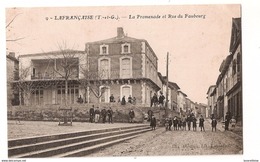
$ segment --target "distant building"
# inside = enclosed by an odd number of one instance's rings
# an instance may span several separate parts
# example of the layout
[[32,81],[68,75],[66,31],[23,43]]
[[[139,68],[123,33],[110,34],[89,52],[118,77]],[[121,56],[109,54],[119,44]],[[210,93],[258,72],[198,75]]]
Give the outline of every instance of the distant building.
[[187,95],[181,91],[179,89],[178,93],[177,104],[178,102],[177,106],[178,104],[177,111],[182,112],[186,115],[187,109],[186,103],[186,99]]
[[19,76],[18,72],[19,68],[19,62],[15,56],[15,53],[13,52],[11,52],[6,55],[7,71],[7,106],[9,107],[13,105],[19,105],[19,94],[17,90],[15,90],[12,83],[14,82],[12,81],[18,80]]
[[212,95],[215,90],[216,92],[216,87],[215,85],[211,85],[208,89],[207,94],[207,98],[208,102],[207,106],[208,112],[206,116],[208,117],[213,114],[214,114],[215,103],[214,96],[215,95]]
[[[168,81],[168,108],[173,110],[179,113],[180,111],[178,109],[178,105],[177,107],[178,103],[177,101],[178,95],[178,90],[181,88],[177,85],[178,84],[170,81]],[[167,80],[166,76],[162,76],[160,72],[158,72],[158,75],[162,83],[162,86],[161,90],[165,97],[166,97],[166,94]],[[160,95],[159,93],[158,95]]]

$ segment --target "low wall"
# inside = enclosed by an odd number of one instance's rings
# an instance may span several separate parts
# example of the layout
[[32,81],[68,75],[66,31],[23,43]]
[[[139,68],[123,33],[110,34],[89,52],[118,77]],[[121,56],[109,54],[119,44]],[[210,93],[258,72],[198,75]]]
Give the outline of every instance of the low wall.
[[[17,106],[9,107],[8,110],[7,114],[8,116],[8,120],[14,120],[21,119],[19,120],[41,121],[59,121],[59,120],[62,116],[63,112],[58,109],[66,107],[58,105],[52,105],[48,106],[44,105],[46,106]],[[115,103],[110,103],[106,104],[102,103],[104,104],[98,104],[94,105],[95,107],[99,106],[100,111],[104,108],[107,110],[111,107],[113,111],[113,122],[119,122],[123,123],[125,122],[129,122],[129,112],[132,108],[135,111],[135,115],[134,122],[138,123],[142,123],[146,120],[145,117],[148,110],[151,110],[155,112],[158,112],[159,108],[139,107],[141,106],[129,104],[123,105]],[[85,122],[89,122],[90,117],[89,113],[89,109],[91,108],[93,104],[80,104],[76,105],[71,105],[65,108],[71,108],[71,112],[73,115],[73,121]],[[159,115],[156,115],[156,118],[159,119]],[[102,118],[100,121],[101,122]]]
[[[148,118],[147,114],[149,110],[152,110],[157,120],[157,126],[164,126],[165,113],[165,109],[157,107],[143,107],[140,105],[134,105],[127,103],[126,105],[122,105],[118,103],[100,103],[102,104],[79,104],[71,105],[66,108],[70,108],[73,115],[73,121],[84,122],[89,122],[90,117],[89,113],[89,109],[94,105],[94,108],[98,106],[101,111],[104,107],[107,111],[110,106],[113,111],[113,122],[117,122],[124,123],[129,122],[129,117],[128,113],[132,108],[135,112],[134,122],[141,123],[145,122]],[[58,110],[66,107],[58,105],[46,105],[44,106],[17,106],[9,107],[7,112],[8,120],[14,120],[21,119],[19,120],[40,121],[58,121],[62,116],[62,112]],[[172,110],[167,111],[169,117],[180,116],[176,112]],[[102,118],[100,121],[101,122]]]

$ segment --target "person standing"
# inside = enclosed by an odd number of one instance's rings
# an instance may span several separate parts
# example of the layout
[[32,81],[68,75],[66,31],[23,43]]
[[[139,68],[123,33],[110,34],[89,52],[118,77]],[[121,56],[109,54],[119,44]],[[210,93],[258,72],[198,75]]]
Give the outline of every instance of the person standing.
[[155,108],[158,102],[158,98],[156,93],[155,92],[151,100],[151,108],[153,105]]
[[126,103],[125,96],[123,96],[121,103],[121,105],[125,105]]
[[178,121],[176,117],[174,117],[173,122],[174,131],[175,130],[177,130]]
[[167,117],[165,120],[165,127],[166,131],[169,130],[169,119]]
[[173,118],[169,118],[169,126],[168,130],[172,131],[171,130],[171,128],[173,124],[172,119]]
[[128,98],[128,103],[132,104],[132,98],[130,94]]
[[156,119],[154,115],[153,115],[151,120],[150,125],[152,128],[152,130],[155,130],[156,124]]
[[193,116],[192,122],[193,124],[193,131],[196,131],[197,124],[196,126],[197,119]]
[[231,113],[228,111],[225,116],[225,131],[228,130],[229,130],[230,116]]
[[108,123],[112,123],[113,121],[112,120],[113,112],[111,108],[111,106],[107,112],[108,118]]
[[109,96],[110,102],[115,102],[115,100],[113,94],[111,94],[110,98]]
[[231,131],[233,131],[235,127],[236,123],[235,117],[233,115],[230,121],[231,127]]
[[137,104],[136,103],[136,98],[134,96],[133,98],[132,102],[133,100],[133,105]]
[[160,107],[163,107],[164,105],[164,100],[165,98],[162,92],[161,93],[161,94],[159,98],[159,103]]
[[94,105],[92,105],[92,107],[90,109],[90,122],[93,123],[94,121]]
[[182,130],[185,130],[186,132],[186,119],[187,118],[183,119],[182,126]]
[[199,126],[201,129],[202,132],[202,128],[205,132],[204,124],[204,120],[205,121],[202,115],[201,116],[199,120]]
[[130,124],[131,123],[135,122],[133,120],[135,116],[135,113],[132,108],[129,113],[130,120]]
[[188,129],[190,131],[192,119],[190,115],[189,115],[187,119]]
[[182,128],[182,120],[180,118],[178,121],[178,130],[181,130]]
[[107,112],[105,108],[101,110],[101,114],[103,123],[107,122],[106,121]]
[[211,123],[212,127],[212,133],[214,128],[216,132],[217,121],[213,116]]
[[98,106],[95,111],[95,123],[98,123],[99,121],[100,115],[100,111]]

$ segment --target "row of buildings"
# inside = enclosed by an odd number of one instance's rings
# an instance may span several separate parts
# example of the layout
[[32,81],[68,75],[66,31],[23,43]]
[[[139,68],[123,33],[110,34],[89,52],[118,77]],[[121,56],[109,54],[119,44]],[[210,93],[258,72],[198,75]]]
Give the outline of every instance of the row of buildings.
[[[155,53],[147,41],[143,39],[132,38],[125,35],[123,28],[119,27],[117,30],[117,36],[109,39],[93,42],[85,43],[85,51],[78,51],[71,49],[63,49],[61,45],[60,50],[46,53],[28,54],[21,55],[16,59],[13,52],[7,55],[8,95],[8,107],[17,105],[21,106],[42,107],[50,107],[54,105],[76,105],[80,104],[91,105],[94,103],[110,103],[110,96],[113,96],[116,103],[125,96],[126,100],[130,96],[135,98],[135,104],[139,107],[150,107],[152,97],[155,93],[159,96],[161,92],[166,96],[166,86],[167,78],[158,71],[158,59]],[[180,88],[176,83],[169,81],[168,108],[184,115],[191,113],[207,115],[205,104],[199,104],[190,100],[186,94],[180,90]],[[78,102],[80,97],[82,102]]]
[[242,67],[241,32],[241,18],[232,18],[232,27],[231,38],[230,43],[229,54],[221,64],[219,70],[220,73],[216,81],[216,84],[209,87],[207,92],[208,106],[207,108],[210,110],[210,114],[214,114],[216,118],[221,120],[225,120],[225,116],[227,112],[230,112],[232,116],[234,116],[238,122],[242,123],[242,115],[243,117],[242,110]]

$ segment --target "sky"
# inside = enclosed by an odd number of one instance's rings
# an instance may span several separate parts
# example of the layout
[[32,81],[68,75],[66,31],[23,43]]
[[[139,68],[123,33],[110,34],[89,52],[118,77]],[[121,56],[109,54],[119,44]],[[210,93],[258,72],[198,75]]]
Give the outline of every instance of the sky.
[[[147,40],[158,58],[158,71],[166,76],[166,55],[169,51],[169,80],[178,84],[181,89],[192,101],[200,103],[207,103],[206,96],[207,91],[210,85],[215,85],[219,72],[220,63],[229,55],[229,47],[231,35],[232,22],[232,18],[241,17],[240,5],[169,5],[162,6],[100,7],[78,7],[56,8],[12,8],[6,9],[6,23],[10,22],[15,15],[18,15],[10,26],[9,30],[6,34],[7,39],[12,39],[24,37],[24,39],[14,42],[7,42],[7,49],[16,53],[16,56],[26,54],[45,52],[59,50],[57,45],[65,40],[69,47],[79,50],[84,50],[85,43],[115,37],[117,33],[117,27],[123,27],[125,32],[130,37]],[[64,16],[81,16],[84,15],[84,19],[78,20],[79,19],[61,20]],[[149,15],[153,17],[148,19]],[[86,19],[92,17],[94,19]]]

